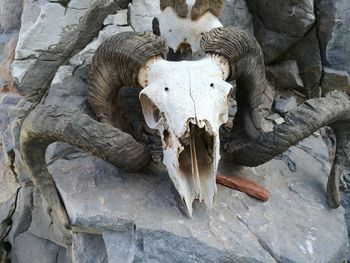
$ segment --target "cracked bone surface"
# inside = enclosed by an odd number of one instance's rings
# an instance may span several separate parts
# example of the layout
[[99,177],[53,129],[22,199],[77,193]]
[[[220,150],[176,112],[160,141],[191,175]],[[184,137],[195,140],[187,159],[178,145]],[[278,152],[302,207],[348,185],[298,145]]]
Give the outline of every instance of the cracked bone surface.
[[192,216],[192,204],[195,199],[202,201],[211,209],[216,190],[215,178],[220,155],[219,127],[228,121],[228,98],[232,88],[231,84],[224,81],[229,75],[229,67],[227,60],[218,56],[209,56],[199,61],[191,61],[171,62],[160,59],[151,59],[139,73],[139,81],[144,88],[140,95],[140,99],[146,123],[150,128],[158,130],[162,140],[164,157],[163,162],[167,168],[169,175],[182,199],[185,203],[190,216]]

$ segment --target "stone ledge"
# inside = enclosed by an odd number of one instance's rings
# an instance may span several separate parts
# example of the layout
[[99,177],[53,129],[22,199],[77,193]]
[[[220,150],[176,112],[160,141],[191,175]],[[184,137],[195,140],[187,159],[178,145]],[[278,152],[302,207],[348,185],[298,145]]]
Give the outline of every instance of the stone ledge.
[[[332,210],[328,208],[325,193],[325,186],[329,169],[327,149],[321,138],[315,135],[310,137],[278,158],[256,168],[242,168],[231,172],[232,175],[241,175],[257,181],[269,189],[271,197],[268,203],[262,203],[234,190],[219,186],[213,210],[209,211],[199,203],[195,204],[193,218],[187,217],[184,213],[183,206],[167,174],[156,175],[124,174],[110,164],[81,153],[73,154],[52,163],[48,168],[54,177],[68,211],[71,222],[78,231],[93,234],[105,235],[106,231],[121,233],[132,231],[136,235],[132,242],[135,249],[132,255],[148,262],[149,257],[163,257],[164,262],[218,262],[227,258],[235,258],[240,260],[227,262],[282,262],[342,262],[346,257],[348,242],[343,208]],[[177,245],[179,240],[185,243],[190,239],[193,255],[184,261],[173,261],[172,255],[176,249],[179,254],[188,253],[185,247]],[[147,249],[138,245],[137,236],[145,232],[152,237]],[[116,241],[120,242],[120,236],[114,240],[110,235],[106,244],[107,253]],[[288,163],[294,164],[293,170],[288,168]],[[210,261],[211,255],[216,260]],[[204,249],[207,253],[201,254]],[[222,169],[228,171],[229,167]]]

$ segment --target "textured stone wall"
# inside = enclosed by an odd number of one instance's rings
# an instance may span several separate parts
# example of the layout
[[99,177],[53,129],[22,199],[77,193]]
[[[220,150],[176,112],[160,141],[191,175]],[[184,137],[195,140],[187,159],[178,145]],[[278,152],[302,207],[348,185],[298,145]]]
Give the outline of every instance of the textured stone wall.
[[[46,156],[48,167],[60,192],[72,224],[76,226],[74,234],[65,231],[55,220],[47,204],[33,184],[24,165],[19,144],[19,136],[23,121],[35,107],[62,108],[69,112],[78,112],[94,117],[86,100],[87,70],[95,50],[108,37],[120,32],[150,30],[153,18],[160,12],[158,1],[140,0],[63,0],[59,1],[37,0],[0,0],[0,245],[0,262],[37,263],[55,262],[59,263],[74,262],[244,262],[343,262],[347,255],[348,243],[344,209],[328,210],[325,194],[325,185],[330,168],[329,155],[334,149],[334,143],[327,135],[328,149],[322,138],[323,131],[312,136],[266,164],[256,168],[238,168],[222,164],[221,171],[243,175],[262,184],[270,190],[271,200],[267,203],[261,203],[233,190],[219,187],[213,211],[208,212],[200,204],[196,204],[194,218],[190,219],[184,214],[181,202],[166,174],[126,174],[107,162],[95,158],[67,144],[55,143],[48,148]],[[350,92],[350,45],[350,2],[346,0],[284,0],[226,0],[220,18],[223,24],[237,26],[255,35],[264,51],[267,76],[272,85],[271,98],[274,102],[274,113],[268,119],[277,122],[283,119],[284,114],[309,97],[318,97],[333,89]],[[134,133],[157,145],[157,136],[144,125],[137,97],[139,89],[123,90],[123,108],[129,113]],[[343,190],[348,190],[350,175],[345,174],[342,180]],[[230,112],[231,122],[236,110],[234,101]],[[349,207],[346,197],[343,206]]]

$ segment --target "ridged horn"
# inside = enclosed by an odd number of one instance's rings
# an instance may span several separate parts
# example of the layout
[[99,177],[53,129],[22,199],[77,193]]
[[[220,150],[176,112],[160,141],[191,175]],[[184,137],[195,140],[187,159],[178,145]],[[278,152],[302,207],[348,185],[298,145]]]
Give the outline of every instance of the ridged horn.
[[176,12],[178,16],[182,17],[186,17],[188,13],[188,6],[186,2],[186,0],[160,0],[160,8],[162,11],[167,7],[172,7]]
[[214,15],[218,17],[220,14],[223,6],[224,0],[196,0],[196,1],[191,11],[191,17],[194,21],[195,20],[199,18],[204,14],[207,12],[211,12]]
[[157,57],[163,57],[167,51],[167,47],[164,39],[151,33],[145,33],[125,32],[116,35],[101,44],[94,54],[90,68],[88,94],[88,100],[100,122],[112,123],[119,128],[122,126],[118,120],[113,120],[112,111],[119,108],[116,104],[112,105],[111,100],[118,92],[121,87],[125,86],[134,87],[139,86],[137,78],[139,70],[144,66],[149,59]]
[[328,179],[327,190],[328,203],[330,207],[335,208],[339,206],[341,201],[339,190],[339,178],[344,170],[350,169],[350,97],[344,93],[337,91],[330,92],[323,98],[311,99],[288,113],[283,124],[276,125],[270,133],[262,130],[261,125],[262,117],[260,113],[264,110],[261,106],[264,96],[264,92],[267,87],[263,57],[261,49],[254,37],[233,27],[215,29],[203,36],[201,46],[205,52],[218,54],[224,57],[229,61],[231,68],[231,79],[237,81],[237,95],[238,111],[235,118],[235,125],[231,132],[231,141],[227,143],[224,148],[230,160],[236,164],[247,166],[258,166],[274,158],[324,126],[331,126],[335,132],[337,141],[336,156]]
[[259,45],[255,38],[251,35],[235,27],[223,27],[214,29],[203,35],[201,42],[201,48],[207,53],[214,53],[222,56],[229,61],[231,72],[229,79],[236,80],[237,86],[237,101],[239,109],[246,109],[239,112],[243,114],[239,119],[243,119],[244,128],[250,137],[254,138],[262,129],[262,114],[265,110],[263,104],[265,90],[268,86],[265,74],[265,68],[263,58],[263,54]]

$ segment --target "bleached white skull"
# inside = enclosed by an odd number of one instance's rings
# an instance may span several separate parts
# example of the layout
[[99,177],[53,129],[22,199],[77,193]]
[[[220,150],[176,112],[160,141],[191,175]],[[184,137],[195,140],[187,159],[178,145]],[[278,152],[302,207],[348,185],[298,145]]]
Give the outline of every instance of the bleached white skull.
[[139,74],[139,82],[145,87],[140,94],[140,99],[146,123],[150,128],[158,130],[161,136],[164,155],[163,161],[176,188],[185,203],[190,215],[192,215],[192,204],[195,199],[202,201],[211,208],[216,191],[216,185],[215,178],[220,155],[219,127],[228,120],[228,99],[232,86],[225,81],[229,73],[229,66],[227,60],[222,57],[212,55],[198,61],[191,61],[171,62],[159,59],[149,61]]

